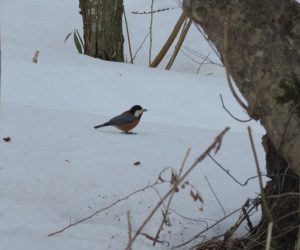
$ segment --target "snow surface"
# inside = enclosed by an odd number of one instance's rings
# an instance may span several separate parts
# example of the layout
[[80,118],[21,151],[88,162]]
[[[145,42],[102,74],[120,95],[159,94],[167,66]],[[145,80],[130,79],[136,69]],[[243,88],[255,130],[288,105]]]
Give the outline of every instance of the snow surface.
[[[159,200],[158,194],[152,189],[136,195],[99,215],[52,238],[47,235],[110,204],[120,198],[155,181],[162,170],[168,166],[178,170],[187,149],[192,148],[186,168],[202,153],[220,131],[228,125],[231,129],[224,139],[221,150],[216,156],[217,160],[237,178],[242,181],[256,174],[254,162],[246,129],[250,124],[253,129],[261,166],[265,166],[261,138],[264,130],[257,122],[240,123],[232,119],[223,109],[218,94],[223,95],[227,108],[238,117],[246,119],[247,115],[234,100],[229,90],[221,67],[209,64],[204,66],[196,74],[199,64],[180,53],[171,71],[165,71],[166,59],[158,69],[148,69],[148,40],[139,52],[134,65],[106,62],[78,54],[71,40],[64,44],[65,36],[75,28],[82,29],[77,0],[54,1],[32,0],[28,1],[16,0],[1,2],[2,47],[3,63],[1,108],[0,113],[0,249],[125,249],[128,240],[127,209],[131,211],[133,231],[137,229]],[[211,224],[224,216],[205,179],[207,177],[225,208],[227,214],[239,207],[250,197],[255,197],[259,189],[257,180],[253,180],[245,187],[240,187],[209,159],[205,159],[187,178],[203,196],[204,204],[192,201],[188,187],[177,194],[171,206],[173,210],[187,217],[204,220]],[[160,239],[170,242],[170,246],[158,244],[155,248],[150,240],[141,235],[134,244],[134,249],[168,249],[187,240],[206,227],[205,223],[185,219],[171,211],[170,218],[172,226],[163,230]],[[156,0],[154,8],[175,8],[154,15],[153,56],[157,54],[180,15],[180,8],[175,0]],[[131,11],[149,11],[151,0],[126,0],[125,5],[134,52],[138,48],[148,31],[150,15],[133,15]],[[136,135],[121,134],[115,128],[109,127],[94,131],[93,126],[99,124],[129,108],[135,104],[139,104],[148,109],[135,131]],[[217,57],[213,53],[196,28],[192,27],[184,43],[185,51],[195,50],[217,61]],[[237,217],[232,217],[207,233],[208,237],[221,233],[233,224]],[[161,219],[160,211],[143,230],[149,235],[155,235]],[[36,50],[40,50],[39,61],[36,65],[31,60]],[[169,187],[167,183],[156,188],[162,196]],[[8,136],[12,138],[9,143],[1,139]],[[258,212],[252,219],[256,222],[259,218]],[[171,172],[164,172],[164,178],[168,178]],[[142,164],[137,166],[133,164],[138,161]],[[125,44],[127,59],[128,50]]]

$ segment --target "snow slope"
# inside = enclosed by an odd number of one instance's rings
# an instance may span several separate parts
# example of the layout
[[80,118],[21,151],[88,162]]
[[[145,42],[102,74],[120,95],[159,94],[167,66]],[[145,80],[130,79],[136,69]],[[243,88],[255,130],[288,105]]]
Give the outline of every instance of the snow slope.
[[[238,117],[248,118],[233,99],[229,91],[221,68],[211,65],[202,68],[198,76],[195,72],[199,65],[181,54],[171,72],[147,68],[148,53],[147,44],[139,53],[135,65],[106,62],[77,54],[72,42],[63,43],[66,34],[74,28],[80,28],[82,24],[78,12],[78,1],[73,0],[57,1],[32,0],[27,2],[17,0],[3,2],[5,9],[2,13],[2,38],[3,62],[2,99],[0,113],[0,138],[11,136],[11,142],[0,141],[0,249],[124,249],[127,243],[127,210],[131,210],[133,227],[135,231],[159,199],[157,194],[152,189],[132,197],[102,214],[74,227],[62,234],[49,238],[48,234],[84,217],[126,195],[155,181],[161,171],[167,167],[179,168],[187,148],[192,147],[187,166],[191,164],[213,140],[218,133],[227,126],[231,127],[216,158],[232,174],[242,181],[256,174],[246,127],[250,124],[253,128],[261,165],[264,166],[263,151],[260,145],[260,139],[263,129],[256,123],[245,124],[236,122],[222,108],[219,97],[221,93],[229,109]],[[223,213],[205,181],[207,177],[228,213],[239,207],[249,197],[254,197],[259,188],[256,179],[243,188],[235,183],[207,158],[188,178],[204,197],[203,212],[198,211],[201,204],[192,202],[188,188],[178,193],[171,208],[187,217],[205,219],[209,224],[223,217]],[[122,112],[134,104],[140,104],[149,110],[142,118],[140,125],[135,130],[137,135],[123,135],[113,128],[105,128],[95,131],[92,127]],[[184,219],[175,213],[170,213],[172,227],[163,231],[161,239],[170,242],[171,246],[157,245],[156,249],[167,249],[188,239],[205,227],[204,223]],[[154,20],[154,56],[159,50],[180,14],[177,2],[169,0],[156,2],[156,8],[174,7],[174,10],[157,14]],[[149,16],[135,15],[129,11],[149,9],[149,1],[124,1],[132,36],[133,48],[137,48],[147,32]],[[207,54],[210,50],[194,27],[190,32],[184,45]],[[150,235],[155,235],[161,216],[160,212],[143,231]],[[153,249],[151,241],[141,236],[134,245],[134,249]],[[207,235],[222,232],[234,222],[234,218],[230,218]],[[35,50],[40,50],[39,63],[35,64],[31,62]],[[163,185],[158,188],[162,196],[169,186]],[[133,166],[136,161],[142,162],[140,166]],[[260,218],[257,213],[252,220]],[[163,175],[169,177],[170,173]]]

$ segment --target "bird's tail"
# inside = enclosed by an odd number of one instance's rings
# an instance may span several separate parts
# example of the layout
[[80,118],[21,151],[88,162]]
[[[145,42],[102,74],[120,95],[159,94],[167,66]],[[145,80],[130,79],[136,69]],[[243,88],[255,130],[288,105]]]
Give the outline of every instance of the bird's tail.
[[96,129],[103,127],[111,125],[107,122],[108,123],[106,123],[99,125],[93,127]]

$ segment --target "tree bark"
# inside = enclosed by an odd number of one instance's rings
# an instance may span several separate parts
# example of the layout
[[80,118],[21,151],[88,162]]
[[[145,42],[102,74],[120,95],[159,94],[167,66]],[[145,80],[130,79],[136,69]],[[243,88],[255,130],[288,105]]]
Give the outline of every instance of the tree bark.
[[[299,195],[295,195],[299,190],[300,162],[300,4],[293,0],[184,0],[184,7],[194,21],[201,25],[208,38],[218,50],[227,70],[235,81],[238,88],[248,103],[247,112],[253,119],[260,120],[267,132],[263,139],[263,144],[266,152],[267,174],[270,178],[264,190],[268,198],[267,204],[271,212],[274,225],[272,242],[285,249],[293,249],[296,241],[299,224]],[[261,221],[252,234],[257,241],[264,241],[265,232],[269,222],[269,218],[263,209]]]
[[80,13],[82,14],[83,22],[84,37],[85,49],[85,54],[97,58],[110,61],[124,62],[124,54],[123,49],[124,39],[122,29],[122,17],[124,8],[123,7],[123,0],[79,0]]
[[[291,166],[294,172],[300,175],[300,5],[293,0],[184,0],[184,7],[196,23],[200,24],[208,36],[223,57],[226,56],[227,62],[226,68],[235,81],[239,89],[248,103],[248,112],[251,117],[260,120],[275,147]],[[227,48],[224,48],[224,36],[227,32]],[[227,22],[227,31],[224,27]]]

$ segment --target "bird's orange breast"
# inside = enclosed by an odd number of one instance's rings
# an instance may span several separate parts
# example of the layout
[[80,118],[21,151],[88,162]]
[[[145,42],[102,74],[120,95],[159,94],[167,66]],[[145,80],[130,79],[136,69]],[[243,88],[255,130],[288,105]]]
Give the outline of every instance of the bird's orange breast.
[[128,132],[137,126],[140,120],[138,119],[134,120],[133,122],[126,124],[115,125],[115,127],[116,127],[121,130],[127,133]]

